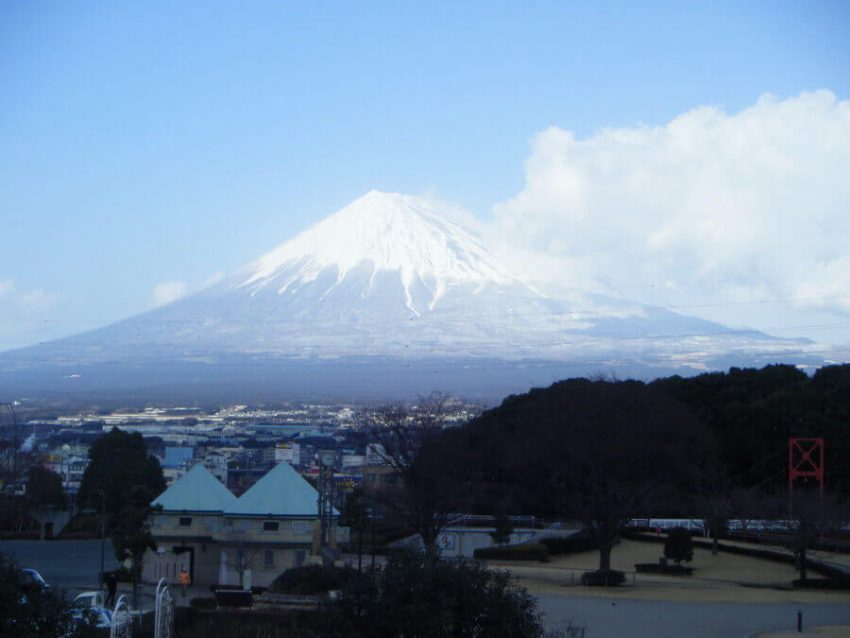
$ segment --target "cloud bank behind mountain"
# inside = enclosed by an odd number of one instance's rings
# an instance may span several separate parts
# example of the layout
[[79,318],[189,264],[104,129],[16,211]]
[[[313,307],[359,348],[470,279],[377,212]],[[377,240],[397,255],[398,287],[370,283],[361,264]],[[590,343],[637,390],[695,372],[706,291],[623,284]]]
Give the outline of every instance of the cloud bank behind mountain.
[[490,229],[528,277],[588,289],[603,290],[733,325],[745,325],[785,336],[804,335],[826,343],[850,343],[850,152],[850,103],[823,89],[784,100],[765,94],[750,108],[731,114],[716,106],[697,107],[660,126],[635,126],[603,129],[588,139],[578,139],[568,130],[555,126],[536,134],[525,168],[525,186],[518,195],[493,207],[495,226]]

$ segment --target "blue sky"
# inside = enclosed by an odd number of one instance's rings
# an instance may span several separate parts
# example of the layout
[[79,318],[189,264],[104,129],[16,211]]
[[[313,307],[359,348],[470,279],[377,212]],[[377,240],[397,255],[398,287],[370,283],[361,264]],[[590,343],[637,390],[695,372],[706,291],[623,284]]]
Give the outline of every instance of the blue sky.
[[850,98],[850,2],[827,2],[382,2],[174,2],[5,2],[0,5],[0,224],[4,238],[0,272],[0,351],[108,323],[151,307],[153,290],[161,282],[180,281],[196,287],[216,273],[229,272],[370,189],[433,194],[466,207],[483,219],[527,188],[526,162],[540,133],[554,126],[587,140],[608,128],[661,126],[703,104],[734,114],[751,106],[766,92],[786,100],[809,90],[828,89],[839,103]]

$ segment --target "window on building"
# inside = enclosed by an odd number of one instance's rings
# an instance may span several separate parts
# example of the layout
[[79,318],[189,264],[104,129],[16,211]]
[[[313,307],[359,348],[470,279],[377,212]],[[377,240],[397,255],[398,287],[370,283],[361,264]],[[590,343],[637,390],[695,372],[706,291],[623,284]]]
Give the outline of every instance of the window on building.
[[264,567],[275,567],[275,549],[264,549]]
[[309,532],[309,526],[307,521],[293,521],[293,534],[305,534]]
[[275,521],[263,521],[263,531],[270,532],[275,532],[279,530],[279,522]]
[[180,517],[179,520],[179,526],[184,527],[191,526],[192,524],[192,517]]

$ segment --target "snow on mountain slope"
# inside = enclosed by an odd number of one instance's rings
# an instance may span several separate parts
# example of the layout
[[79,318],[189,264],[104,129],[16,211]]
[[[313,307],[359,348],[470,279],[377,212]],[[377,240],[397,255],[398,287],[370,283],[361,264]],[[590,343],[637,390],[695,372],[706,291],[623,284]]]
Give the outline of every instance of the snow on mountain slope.
[[515,284],[515,278],[501,268],[473,234],[458,222],[438,212],[425,200],[405,195],[383,193],[374,190],[260,258],[252,267],[253,271],[242,285],[255,294],[266,287],[274,287],[278,293],[295,292],[304,285],[316,281],[330,268],[336,271],[335,286],[340,284],[347,276],[365,265],[370,269],[370,287],[374,285],[376,276],[383,271],[398,272],[407,307],[416,314],[420,313],[413,300],[413,287],[424,286],[431,293],[426,307],[432,311],[450,284]]
[[633,302],[577,290],[544,294],[508,272],[468,227],[421,198],[373,191],[273,250],[216,285],[184,299],[101,329],[45,345],[31,355],[39,360],[210,360],[227,354],[262,358],[330,359],[344,357],[396,357],[405,361],[428,358],[477,358],[587,362],[596,369],[626,361],[698,368],[729,353],[767,355],[802,352],[804,343],[777,339],[756,332],[731,330],[714,323]]

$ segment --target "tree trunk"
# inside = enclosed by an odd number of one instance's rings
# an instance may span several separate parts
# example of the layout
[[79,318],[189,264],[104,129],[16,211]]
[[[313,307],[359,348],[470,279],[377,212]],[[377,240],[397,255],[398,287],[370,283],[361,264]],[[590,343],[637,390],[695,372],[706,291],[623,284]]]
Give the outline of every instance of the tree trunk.
[[807,577],[806,552],[806,522],[803,516],[801,516],[798,533],[799,535],[798,556],[799,564],[800,580],[805,581]]
[[600,541],[599,552],[600,552],[599,571],[602,572],[606,572],[610,571],[610,559],[612,548],[612,542],[605,540],[607,541]]
[[428,550],[433,550],[436,548],[438,533],[440,532],[432,526],[427,525],[423,525],[420,531],[424,546]]
[[719,540],[718,535],[716,527],[712,534],[712,555],[716,556],[719,552]]

